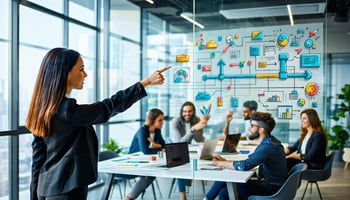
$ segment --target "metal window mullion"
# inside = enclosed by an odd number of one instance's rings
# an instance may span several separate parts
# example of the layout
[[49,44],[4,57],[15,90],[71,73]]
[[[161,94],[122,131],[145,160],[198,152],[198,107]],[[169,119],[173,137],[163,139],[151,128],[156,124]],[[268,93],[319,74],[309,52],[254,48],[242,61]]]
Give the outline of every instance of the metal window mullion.
[[[10,130],[19,130],[19,5],[17,1],[11,1],[11,18],[12,22],[10,24],[11,36],[11,40],[10,47],[11,45],[10,63],[10,67],[9,71],[10,75],[10,80],[9,89],[10,93],[9,98],[10,106],[9,118],[10,126]],[[9,195],[9,199],[14,200],[19,200],[19,134],[14,134],[9,137]]]

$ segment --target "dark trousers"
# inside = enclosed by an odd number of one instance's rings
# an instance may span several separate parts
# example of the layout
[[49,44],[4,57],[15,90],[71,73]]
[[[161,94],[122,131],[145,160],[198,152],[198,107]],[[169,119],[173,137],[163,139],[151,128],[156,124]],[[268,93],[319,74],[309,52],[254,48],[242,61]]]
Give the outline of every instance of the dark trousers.
[[[236,186],[239,200],[244,200],[248,199],[249,196],[253,195],[257,195],[266,196],[271,195],[278,191],[279,187],[281,186],[273,186],[266,184],[266,183],[255,180],[249,180],[248,182],[244,183],[236,183]],[[217,198],[217,196],[219,200],[229,200],[228,191],[226,186],[226,182],[223,182],[215,181],[213,185],[207,194],[206,193],[206,198],[209,200],[213,200]]]
[[88,191],[88,187],[86,186],[84,187],[76,188],[71,191],[67,193],[54,196],[44,198],[46,199],[44,200],[86,200],[87,198]]
[[299,163],[301,163],[301,160],[292,158],[287,158],[287,163],[288,173],[293,167],[294,166]]

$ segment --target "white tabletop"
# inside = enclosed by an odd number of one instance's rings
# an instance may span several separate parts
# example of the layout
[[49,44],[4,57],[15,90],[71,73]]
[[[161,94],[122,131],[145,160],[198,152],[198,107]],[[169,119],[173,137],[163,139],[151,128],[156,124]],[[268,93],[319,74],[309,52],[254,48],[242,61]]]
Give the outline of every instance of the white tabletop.
[[[115,174],[122,174],[144,176],[152,176],[168,178],[180,178],[198,180],[220,181],[242,183],[246,182],[252,175],[255,171],[241,171],[225,169],[219,170],[207,170],[211,167],[211,161],[202,160],[198,160],[197,171],[192,171],[191,164],[189,163],[179,166],[170,168],[164,167],[158,167],[161,165],[165,165],[165,159],[161,159],[157,158],[155,161],[151,161],[152,156],[158,157],[155,155],[146,155],[130,156],[126,155],[126,156],[99,162],[98,165],[98,171],[101,172]],[[238,160],[243,159],[248,156],[245,154],[239,154],[235,155],[225,155],[224,157],[228,159]],[[191,158],[197,158],[197,154],[191,156]]]
[[[191,162],[180,166],[169,168],[159,166],[166,164],[165,158],[160,158],[156,155],[137,155],[128,155],[108,160],[102,161],[98,163],[98,171],[112,175],[113,174],[119,174],[143,176],[150,176],[168,178],[176,178],[198,180],[218,181],[222,181],[227,183],[230,199],[237,199],[237,191],[235,187],[235,183],[245,183],[254,174],[255,170],[245,171],[241,171],[225,169],[212,169],[216,166],[211,165],[212,161],[202,160],[197,160],[197,170],[192,170]],[[244,154],[239,153],[231,155],[224,155],[224,157],[229,160],[241,160],[246,159],[253,150],[250,150],[249,154]],[[112,183],[110,178],[103,193],[103,199],[108,199],[109,191]],[[198,153],[190,153],[190,160],[198,159]]]

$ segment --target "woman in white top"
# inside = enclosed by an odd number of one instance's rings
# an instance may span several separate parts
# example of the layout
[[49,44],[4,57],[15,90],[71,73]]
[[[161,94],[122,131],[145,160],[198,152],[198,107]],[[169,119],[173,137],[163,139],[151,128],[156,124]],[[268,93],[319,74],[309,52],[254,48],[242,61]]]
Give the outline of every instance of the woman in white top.
[[285,152],[287,161],[287,165],[289,170],[296,164],[301,162],[305,162],[308,166],[309,169],[319,169],[323,168],[326,158],[327,138],[316,110],[312,109],[306,109],[300,113],[301,123],[301,133],[300,137],[294,145],[285,148]]

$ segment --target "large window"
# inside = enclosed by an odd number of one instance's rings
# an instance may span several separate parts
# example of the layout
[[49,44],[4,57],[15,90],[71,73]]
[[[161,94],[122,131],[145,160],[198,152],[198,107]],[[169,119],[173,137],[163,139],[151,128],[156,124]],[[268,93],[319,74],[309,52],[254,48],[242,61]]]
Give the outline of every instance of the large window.
[[96,26],[97,12],[97,1],[95,0],[83,0],[85,1],[79,0],[70,0],[69,3],[69,16],[78,20],[84,22],[93,26]]
[[9,75],[9,23],[10,25],[9,16],[10,14],[8,1],[0,1],[0,26],[2,27],[0,30],[0,106],[0,131],[9,130],[9,125],[8,121],[9,117],[9,111],[8,107],[9,103],[9,91],[8,89]]
[[[32,9],[24,6],[20,6],[19,31],[19,40],[20,44],[19,53],[19,89],[20,121],[20,125],[24,125],[28,108],[33,90],[34,85],[41,61],[47,51],[52,48],[57,47],[63,47],[63,20],[58,18]],[[53,28],[47,28],[49,26]]]
[[[108,90],[108,96],[115,94],[118,90],[125,89],[140,80],[141,75],[140,60],[141,56],[140,39],[140,9],[136,6],[126,1],[118,0],[111,2],[112,6],[118,9],[112,9],[110,13],[111,19],[109,45],[110,50],[109,59]],[[109,137],[116,139],[119,144],[125,147],[129,146],[132,138],[134,134],[140,126],[140,122],[135,122],[144,116],[140,116],[140,112],[142,101],[136,103],[130,108],[124,112],[119,114],[111,119],[110,122],[107,133],[101,143],[106,143]]]
[[97,35],[95,31],[75,24],[70,24],[69,29],[69,48],[77,50],[82,55],[84,62],[86,72],[89,76],[84,79],[86,79],[83,90],[73,90],[71,95],[78,100],[79,103],[90,103],[95,100],[96,88],[95,82],[96,72],[96,54],[96,35]]
[[7,136],[3,136],[1,137],[0,138],[0,159],[1,163],[0,168],[0,198],[8,196],[9,186],[9,159],[8,155],[9,145],[9,137]]
[[[88,75],[84,90],[72,94],[80,103],[91,102],[96,99],[98,84],[96,80],[97,74],[97,63],[106,63],[102,61],[97,61],[100,53],[98,51],[100,27],[96,27],[98,18],[97,11],[103,3],[97,4],[97,0],[81,1],[51,1],[33,0],[29,1],[0,1],[0,8],[0,57],[0,161],[1,165],[0,174],[0,199],[28,199],[31,176],[31,161],[32,157],[31,143],[33,138],[32,134],[26,132],[24,127],[27,113],[39,67],[44,56],[50,49],[57,47],[66,47],[79,51],[83,57]],[[15,167],[10,167],[11,163],[18,163],[18,172]],[[18,22],[18,33],[11,32],[11,25],[17,31]],[[18,12],[18,15],[11,15],[11,11]],[[10,51],[17,48],[19,51]],[[13,187],[12,182],[18,186]],[[14,18],[11,16],[19,16]]]
[[[9,56],[10,44],[10,35],[9,26],[11,22],[9,17],[10,15],[10,8],[9,1],[1,1],[0,4],[0,60],[0,131],[7,131],[10,129],[9,122],[9,111],[10,113],[9,104],[9,84],[10,76],[9,72],[10,68]],[[0,136],[0,192],[0,198],[8,194],[9,187],[9,172],[8,168],[9,164],[9,156],[8,152],[9,148],[9,136]]]
[[61,0],[55,1],[39,0],[29,0],[32,2],[39,5],[52,10],[56,11],[60,13],[63,13],[63,5],[64,1],[59,1]]

